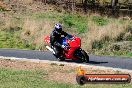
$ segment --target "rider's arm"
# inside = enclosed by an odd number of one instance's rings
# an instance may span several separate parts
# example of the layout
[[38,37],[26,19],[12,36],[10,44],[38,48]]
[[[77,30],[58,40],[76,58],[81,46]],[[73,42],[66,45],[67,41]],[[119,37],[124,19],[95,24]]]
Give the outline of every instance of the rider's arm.
[[50,36],[50,42],[51,46],[54,46],[55,41],[55,37],[53,31]]
[[62,44],[58,43],[57,38],[55,32],[51,32],[53,33],[50,35],[50,42],[51,46],[57,46],[61,47],[61,45]]
[[67,36],[69,34],[67,33],[63,31],[62,30],[62,35]]

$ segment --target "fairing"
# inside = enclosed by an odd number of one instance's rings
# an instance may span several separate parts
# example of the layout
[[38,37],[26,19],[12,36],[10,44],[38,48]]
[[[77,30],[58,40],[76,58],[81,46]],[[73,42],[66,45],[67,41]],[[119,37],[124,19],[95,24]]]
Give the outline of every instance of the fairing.
[[[77,59],[74,55],[75,51],[81,47],[81,39],[75,36],[69,35],[67,37],[63,37],[62,40],[61,44],[64,45],[70,46],[68,47],[70,48],[64,49],[65,54],[64,52],[64,54],[67,59],[72,59],[76,60]],[[50,45],[50,36],[46,36],[44,39],[44,41],[48,44],[46,45]]]

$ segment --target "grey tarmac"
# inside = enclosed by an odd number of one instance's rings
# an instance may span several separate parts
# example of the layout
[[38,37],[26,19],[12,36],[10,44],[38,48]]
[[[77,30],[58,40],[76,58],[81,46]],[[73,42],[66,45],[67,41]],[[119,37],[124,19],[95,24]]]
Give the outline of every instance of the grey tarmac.
[[[132,70],[132,58],[119,57],[107,56],[99,56],[89,55],[89,58],[90,62],[88,63],[82,63],[86,65],[88,65],[86,64],[91,65],[100,66],[109,67],[116,68],[125,69]],[[11,57],[22,58],[33,59],[46,60],[53,61],[57,61],[57,60],[52,54],[50,51],[39,51],[29,50],[25,50],[9,49],[0,49],[0,56]],[[76,61],[70,60],[66,60],[65,62],[77,63],[80,64],[80,63],[77,59]]]

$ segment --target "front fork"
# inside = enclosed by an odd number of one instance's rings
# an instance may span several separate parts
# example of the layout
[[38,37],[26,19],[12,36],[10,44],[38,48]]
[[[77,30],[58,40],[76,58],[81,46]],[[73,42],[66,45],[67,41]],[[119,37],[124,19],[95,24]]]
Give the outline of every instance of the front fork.
[[80,51],[83,51],[81,50],[83,49],[79,48],[77,49],[76,49],[74,53],[74,57],[78,58],[76,59],[80,58]]

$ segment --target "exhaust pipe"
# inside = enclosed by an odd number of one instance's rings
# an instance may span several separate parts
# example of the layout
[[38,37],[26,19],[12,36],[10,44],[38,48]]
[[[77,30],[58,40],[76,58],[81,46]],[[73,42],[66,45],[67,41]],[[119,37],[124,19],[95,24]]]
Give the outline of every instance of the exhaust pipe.
[[45,47],[52,52],[54,54],[55,54],[54,50],[52,48],[48,46]]

